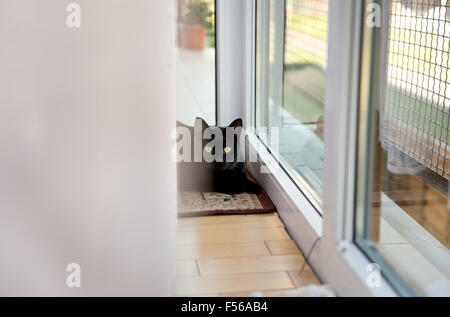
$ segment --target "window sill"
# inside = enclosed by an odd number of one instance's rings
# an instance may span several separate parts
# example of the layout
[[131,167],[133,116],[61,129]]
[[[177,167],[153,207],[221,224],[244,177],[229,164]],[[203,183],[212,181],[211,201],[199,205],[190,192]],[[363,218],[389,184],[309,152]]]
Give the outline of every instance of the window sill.
[[306,256],[311,255],[312,266],[314,267],[313,253],[311,249],[322,236],[322,226],[323,222],[321,216],[306,197],[292,180],[278,164],[275,159],[255,134],[249,134],[248,138],[249,144],[249,151],[250,157],[258,157],[257,163],[249,163],[248,168],[252,174],[260,183],[263,186],[277,208],[280,217],[285,225],[287,230],[304,254]]

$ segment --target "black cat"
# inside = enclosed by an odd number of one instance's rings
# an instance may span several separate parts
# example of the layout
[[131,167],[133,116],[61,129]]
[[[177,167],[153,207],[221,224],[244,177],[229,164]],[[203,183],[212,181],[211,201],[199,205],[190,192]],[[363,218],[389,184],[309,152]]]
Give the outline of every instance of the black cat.
[[[255,194],[261,193],[261,187],[248,179],[246,175],[246,164],[242,154],[243,148],[239,143],[242,131],[242,119],[237,119],[227,127],[210,127],[202,118],[197,118],[194,127],[189,127],[177,121],[177,127],[187,129],[190,134],[190,139],[188,142],[184,141],[179,155],[189,154],[184,156],[184,160],[178,163],[178,182],[180,190],[187,191],[218,192],[228,194],[237,194],[245,192]],[[197,162],[195,159],[195,149],[197,153],[201,152],[201,160],[197,155]],[[190,151],[186,152],[185,146],[190,146]],[[180,137],[177,142],[181,141]]]

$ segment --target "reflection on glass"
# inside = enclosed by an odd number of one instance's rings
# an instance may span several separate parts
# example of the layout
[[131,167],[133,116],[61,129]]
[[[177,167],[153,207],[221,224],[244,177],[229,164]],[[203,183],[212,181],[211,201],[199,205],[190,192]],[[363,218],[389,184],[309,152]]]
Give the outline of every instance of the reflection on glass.
[[[324,146],[323,139],[325,79],[327,59],[328,23],[328,0],[290,0],[282,1],[259,0],[257,10],[257,62],[256,123],[260,136],[264,136],[264,127],[278,127],[280,136],[279,145],[280,161],[320,210],[323,191],[322,175]],[[265,136],[269,141],[271,136]]]
[[177,27],[176,76],[177,120],[192,126],[196,117],[201,117],[207,121],[209,125],[214,125],[216,120],[216,64],[215,35],[215,0],[177,0]]
[[[360,153],[358,175],[359,173],[356,241],[369,256],[382,267],[382,271],[399,291],[405,294],[434,295],[450,295],[450,213],[448,208],[450,157],[450,115],[449,82],[450,68],[449,55],[450,9],[439,1],[402,1],[391,1],[388,32],[379,38],[386,43],[384,51],[376,52],[379,56],[386,56],[386,64],[380,66],[382,77],[380,82],[374,81],[371,89],[379,91],[380,102],[371,105],[369,121],[375,126],[372,131],[366,126],[360,126],[360,134],[365,128],[367,138],[360,139],[360,148],[372,141],[371,152]],[[371,167],[366,175],[364,164],[371,161]],[[363,191],[367,192],[364,198]]]
[[262,0],[257,3],[258,12],[257,15],[257,54],[256,58],[257,68],[257,73],[256,80],[257,84],[256,101],[257,105],[256,114],[256,126],[260,135],[266,142],[270,143],[268,136],[268,127],[280,127],[278,111],[282,108],[283,70],[284,38],[284,5],[283,1],[269,0]]

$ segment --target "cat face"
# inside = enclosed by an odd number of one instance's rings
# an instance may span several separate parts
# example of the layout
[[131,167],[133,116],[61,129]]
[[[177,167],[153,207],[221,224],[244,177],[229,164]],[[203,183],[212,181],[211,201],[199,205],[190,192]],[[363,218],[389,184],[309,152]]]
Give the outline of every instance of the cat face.
[[242,162],[241,152],[242,146],[242,141],[241,137],[242,133],[242,120],[238,119],[234,121],[227,127],[210,127],[202,118],[196,118],[196,126],[201,125],[203,138],[202,142],[203,150],[203,161],[212,168],[219,171],[231,170],[231,169],[235,168],[238,163]]

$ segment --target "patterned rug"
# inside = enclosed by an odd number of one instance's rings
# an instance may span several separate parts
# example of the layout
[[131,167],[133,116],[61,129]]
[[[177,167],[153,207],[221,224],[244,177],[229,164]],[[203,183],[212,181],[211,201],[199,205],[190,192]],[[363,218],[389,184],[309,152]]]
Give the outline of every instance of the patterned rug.
[[276,208],[266,193],[263,191],[258,195],[245,193],[234,195],[230,195],[219,193],[193,192],[179,192],[178,203],[178,217],[194,217],[199,216],[222,215],[256,214],[276,212]]

